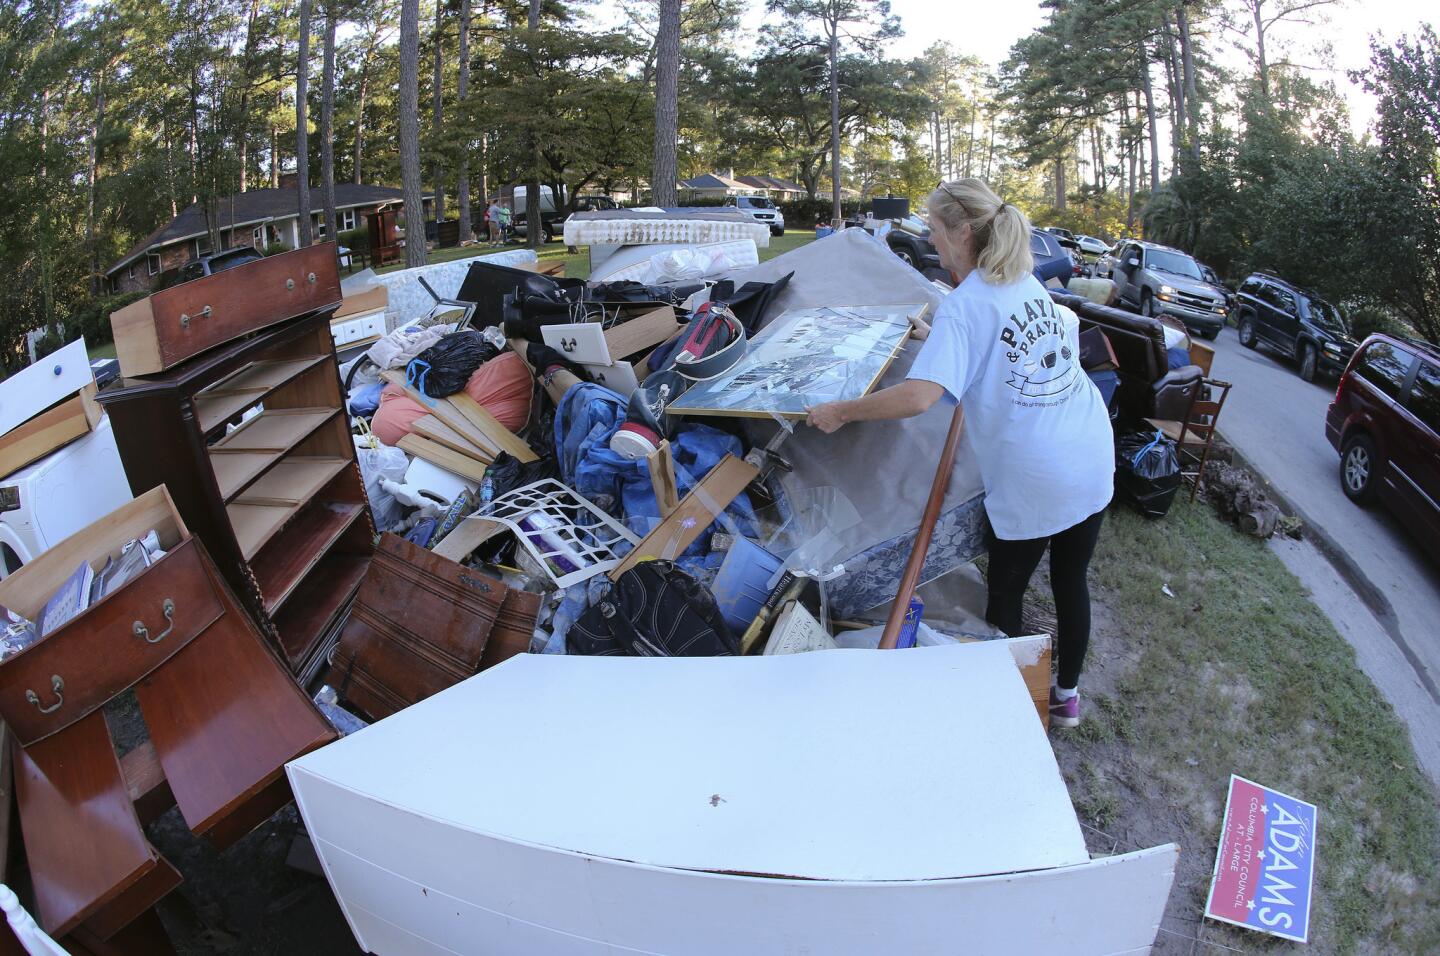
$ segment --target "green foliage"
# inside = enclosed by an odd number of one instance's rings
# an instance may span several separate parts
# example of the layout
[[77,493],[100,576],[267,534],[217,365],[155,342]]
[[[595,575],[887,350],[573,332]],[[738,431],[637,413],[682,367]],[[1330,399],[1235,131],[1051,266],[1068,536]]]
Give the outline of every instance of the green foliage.
[[361,227],[351,230],[341,231],[337,236],[339,244],[356,252],[368,251],[370,238],[368,228]]
[[113,341],[113,332],[110,321],[110,314],[148,295],[146,291],[135,291],[85,299],[81,300],[71,314],[66,326],[66,336],[71,340],[78,336],[83,336],[88,347]]
[[292,251],[291,246],[282,241],[275,241],[267,244],[261,251],[264,256],[272,256],[287,252]]

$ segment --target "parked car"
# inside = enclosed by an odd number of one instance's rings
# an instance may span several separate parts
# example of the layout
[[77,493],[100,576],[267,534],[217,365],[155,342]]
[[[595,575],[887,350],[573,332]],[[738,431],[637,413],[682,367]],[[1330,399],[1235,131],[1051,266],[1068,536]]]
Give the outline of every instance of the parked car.
[[1338,374],[1346,365],[1355,351],[1356,344],[1343,317],[1337,308],[1315,295],[1270,274],[1254,273],[1241,284],[1236,296],[1236,314],[1239,339],[1242,345],[1253,349],[1263,342],[1296,360],[1301,379],[1312,382],[1318,373]]
[[783,211],[779,209],[771,199],[765,196],[738,196],[726,203],[748,214],[756,220],[768,226],[772,236],[783,236],[785,229],[785,221]]
[[1087,235],[1076,235],[1075,240],[1083,254],[1097,257],[1105,254],[1110,247],[1108,243],[1101,239]]
[[1213,289],[1224,296],[1233,314],[1235,288],[1223,281],[1215,270],[1206,264],[1197,260],[1197,264],[1200,270],[1203,280]]
[[1032,272],[1042,284],[1053,278],[1067,286],[1070,279],[1075,275],[1074,262],[1069,250],[1063,245],[1059,236],[1050,231],[1032,227],[1031,234],[1031,249],[1035,264]]
[[1356,352],[1342,375],[1326,416],[1326,437],[1340,454],[1340,479],[1343,492],[1353,501],[1363,505],[1376,500],[1383,502],[1426,546],[1435,560],[1440,561],[1440,347],[1381,334],[1370,335]]
[[1063,239],[1074,242],[1076,238],[1074,233],[1069,230],[1059,227],[1042,227],[1044,231]]
[[1203,279],[1198,265],[1192,257],[1177,249],[1145,241],[1129,240],[1122,243],[1111,276],[1116,284],[1120,302],[1147,316],[1169,315],[1183,322],[1187,330],[1215,339],[1223,327],[1229,310],[1225,297],[1207,284]]
[[885,234],[886,243],[898,257],[915,268],[928,278],[949,282],[951,277],[941,264],[938,253],[931,241],[929,225],[917,216],[912,214],[901,219],[890,220],[892,226]]
[[260,251],[247,247],[237,247],[212,254],[204,255],[192,259],[179,268],[162,276],[158,289],[165,289],[264,258]]
[[[551,187],[543,185],[540,190],[542,235],[544,242],[549,243],[562,234],[564,222],[569,216],[572,210],[563,202],[557,206]],[[518,238],[527,236],[526,186],[516,186],[511,193],[512,211],[511,229]],[[581,212],[619,208],[617,203],[607,195],[581,195],[575,196],[573,212]]]

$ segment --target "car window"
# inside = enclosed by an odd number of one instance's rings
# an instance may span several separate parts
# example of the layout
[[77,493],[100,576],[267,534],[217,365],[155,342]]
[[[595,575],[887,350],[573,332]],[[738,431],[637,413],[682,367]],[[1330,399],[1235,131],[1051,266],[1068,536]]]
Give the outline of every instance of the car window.
[[1422,362],[1419,368],[1406,407],[1436,435],[1440,435],[1440,366],[1427,362]]
[[1256,296],[1258,296],[1262,288],[1260,282],[1253,278],[1247,278],[1242,284],[1239,290],[1240,293]]
[[1032,232],[1030,240],[1031,251],[1035,254],[1049,255],[1048,247],[1043,239]]
[[1152,270],[1156,270],[1198,280],[1202,277],[1194,260],[1185,254],[1165,249],[1150,249],[1145,260],[1145,267]]
[[1355,367],[1355,373],[1373,385],[1381,392],[1393,398],[1397,398],[1411,367],[1413,355],[1384,341],[1376,341],[1367,346],[1361,361]]
[[773,208],[773,203],[768,198],[762,197],[739,197],[737,201],[740,208],[759,208],[766,209]]
[[1311,319],[1318,325],[1334,334],[1345,335],[1349,333],[1348,327],[1338,309],[1326,301],[1316,298],[1309,298],[1307,302],[1308,313]]

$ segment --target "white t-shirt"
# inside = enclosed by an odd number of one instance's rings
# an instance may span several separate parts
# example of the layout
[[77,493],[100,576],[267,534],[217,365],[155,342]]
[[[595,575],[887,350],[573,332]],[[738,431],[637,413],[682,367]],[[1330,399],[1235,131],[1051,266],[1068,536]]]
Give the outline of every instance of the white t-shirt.
[[1071,527],[1104,508],[1112,498],[1114,465],[1113,434],[1102,398],[1080,365],[1077,316],[1055,302],[1033,275],[1006,286],[992,285],[977,268],[942,302],[908,377],[940,384],[952,400],[964,401],[966,417],[965,435],[977,459],[986,493],[985,507],[996,536],[1007,541],[1047,537]]

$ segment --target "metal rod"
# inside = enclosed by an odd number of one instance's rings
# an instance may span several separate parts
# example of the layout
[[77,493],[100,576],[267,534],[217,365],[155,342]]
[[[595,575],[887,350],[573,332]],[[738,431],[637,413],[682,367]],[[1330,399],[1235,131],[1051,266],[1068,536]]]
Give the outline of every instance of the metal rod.
[[924,512],[916,534],[911,553],[904,570],[898,591],[879,644],[880,649],[895,649],[909,603],[918,584],[935,526],[949,485],[959,441],[964,425],[963,405],[957,404]]

